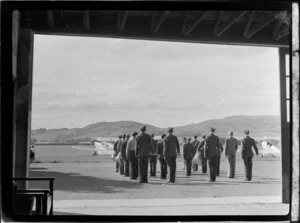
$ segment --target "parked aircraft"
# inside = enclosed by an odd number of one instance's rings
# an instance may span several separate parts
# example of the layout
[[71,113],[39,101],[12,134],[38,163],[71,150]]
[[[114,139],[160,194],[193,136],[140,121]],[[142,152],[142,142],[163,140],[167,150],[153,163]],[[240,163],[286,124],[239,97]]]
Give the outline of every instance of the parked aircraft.
[[114,151],[113,150],[113,144],[108,142],[102,141],[93,141],[92,144],[94,147],[94,148],[90,146],[72,146],[72,148],[79,150],[86,151],[90,151],[93,155],[97,156],[98,155],[112,155]]
[[93,142],[93,144],[95,148],[94,152],[93,150],[93,155],[112,155],[114,151],[113,150],[114,145],[112,143],[106,142],[100,142],[97,141]]
[[265,139],[261,142],[261,148],[262,148],[259,152],[261,157],[268,156],[276,157],[280,157],[281,155],[280,149],[276,146],[273,145]]

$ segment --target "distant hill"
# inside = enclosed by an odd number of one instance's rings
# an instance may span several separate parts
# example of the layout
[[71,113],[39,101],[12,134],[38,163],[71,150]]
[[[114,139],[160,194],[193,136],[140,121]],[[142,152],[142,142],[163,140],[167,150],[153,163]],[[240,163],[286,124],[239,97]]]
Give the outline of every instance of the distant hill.
[[[252,137],[262,138],[265,137],[279,138],[280,134],[280,118],[277,116],[232,116],[221,119],[214,119],[205,121],[198,123],[174,127],[174,133],[178,136],[190,136],[202,134],[207,134],[211,127],[216,127],[216,134],[222,137],[226,137],[229,131],[234,131],[236,137],[243,137],[243,129],[250,129]],[[139,132],[139,130],[142,126],[146,125],[148,133],[154,133],[155,135],[159,135],[166,131],[166,128],[161,128],[150,125],[132,121],[120,121],[116,122],[100,122],[88,125],[82,128],[77,128],[69,129],[65,128],[59,129],[42,129],[32,130],[32,139],[36,140],[40,143],[52,142],[53,143],[64,143],[68,142],[70,143],[86,141],[90,141],[99,137],[115,137],[121,134],[127,134],[135,131]]]
[[227,136],[229,131],[234,131],[236,137],[241,137],[244,135],[243,132],[245,129],[249,129],[252,136],[257,137],[263,137],[267,136],[276,138],[280,136],[280,118],[277,116],[229,116],[231,117],[226,117],[222,119],[218,119],[208,120],[203,122],[181,126],[173,129],[180,135],[188,135],[203,134],[207,134],[212,126],[216,128],[216,134],[223,137]]

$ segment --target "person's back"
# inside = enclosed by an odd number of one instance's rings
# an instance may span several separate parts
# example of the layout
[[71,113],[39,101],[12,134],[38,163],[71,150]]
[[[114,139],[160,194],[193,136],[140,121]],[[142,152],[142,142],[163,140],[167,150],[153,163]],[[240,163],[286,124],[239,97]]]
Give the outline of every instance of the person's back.
[[164,140],[162,138],[159,142],[158,140],[157,147],[157,152],[160,158],[161,157],[163,156],[163,144]]
[[174,157],[173,156],[177,157],[177,153],[179,153],[179,145],[178,138],[175,136],[171,134],[167,136],[166,135],[164,142],[164,156],[170,156]]
[[253,157],[253,154],[252,147],[254,148],[257,154],[258,154],[258,151],[256,145],[255,140],[249,136],[246,136],[242,141],[242,157]]
[[256,146],[255,140],[250,137],[249,135],[250,131],[249,130],[245,130],[245,137],[242,141],[242,158],[244,162],[245,168],[245,181],[251,181],[252,177],[252,162],[253,154],[252,147],[254,148],[257,155],[258,155],[258,150]]
[[219,146],[219,138],[213,134],[212,134],[208,136],[207,137],[205,141],[205,157],[208,159],[215,156],[218,156],[218,152],[217,150]]
[[238,142],[236,138],[232,137],[231,137],[227,139],[226,138],[225,149],[225,153],[226,157],[228,155],[236,155],[236,153],[238,146]]
[[129,139],[125,139],[124,141],[123,139],[121,153],[123,158],[126,159],[126,151],[128,140]]
[[188,142],[184,144],[183,147],[183,158],[186,160],[192,160],[193,158],[193,144],[189,142]]
[[114,144],[113,150],[116,152],[117,152],[117,147],[119,140],[117,140]]
[[122,149],[123,140],[121,139],[120,138],[117,144],[117,152],[119,152],[120,153]]
[[147,134],[143,132],[137,137],[137,148],[136,155],[139,157],[149,157],[151,152],[152,152],[151,143],[151,139],[150,135]]
[[152,144],[153,153],[157,153],[156,149],[157,149],[158,140],[156,140],[153,138],[151,138],[151,146]]

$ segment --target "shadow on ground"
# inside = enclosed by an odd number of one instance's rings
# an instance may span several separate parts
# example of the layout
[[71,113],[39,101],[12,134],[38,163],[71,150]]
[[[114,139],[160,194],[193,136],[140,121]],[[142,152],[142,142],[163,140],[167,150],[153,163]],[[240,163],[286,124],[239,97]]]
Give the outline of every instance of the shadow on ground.
[[[64,173],[52,171],[39,171],[39,168],[30,168],[30,177],[55,177],[54,186],[54,190],[59,190],[73,192],[89,192],[112,193],[120,193],[124,192],[124,189],[129,188],[139,188],[143,186],[136,181],[130,181],[125,178],[122,180],[116,180],[101,178],[103,179],[89,176],[84,176],[77,173]],[[41,182],[31,182],[30,185],[31,188],[41,188]]]

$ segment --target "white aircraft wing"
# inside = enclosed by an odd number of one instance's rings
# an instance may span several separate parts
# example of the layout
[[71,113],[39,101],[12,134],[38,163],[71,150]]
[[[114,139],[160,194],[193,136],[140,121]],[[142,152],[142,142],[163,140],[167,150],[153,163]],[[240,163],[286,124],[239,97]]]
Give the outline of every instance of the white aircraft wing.
[[112,155],[114,153],[113,149],[113,145],[111,146],[110,147],[109,143],[105,142],[94,142],[94,148],[95,146],[94,154],[97,155]]
[[267,156],[280,157],[280,150],[275,146],[267,144],[269,143],[265,141],[262,142],[262,146],[261,155],[263,156]]

